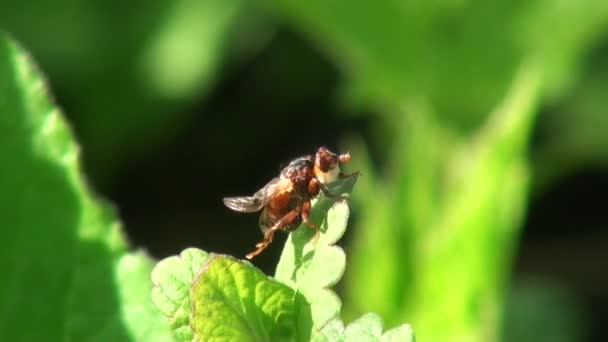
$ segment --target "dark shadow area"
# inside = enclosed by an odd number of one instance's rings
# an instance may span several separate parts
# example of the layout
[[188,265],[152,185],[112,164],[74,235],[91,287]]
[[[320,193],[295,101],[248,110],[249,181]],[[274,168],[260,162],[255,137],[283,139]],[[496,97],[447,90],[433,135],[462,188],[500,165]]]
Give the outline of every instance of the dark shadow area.
[[522,241],[515,262],[516,278],[534,275],[551,279],[570,292],[588,315],[589,341],[608,341],[608,334],[605,328],[608,324],[608,274],[605,269],[608,258],[608,217],[606,213],[605,197],[608,192],[608,177],[604,171],[588,169],[579,171],[564,179],[536,198],[531,204],[523,231]]

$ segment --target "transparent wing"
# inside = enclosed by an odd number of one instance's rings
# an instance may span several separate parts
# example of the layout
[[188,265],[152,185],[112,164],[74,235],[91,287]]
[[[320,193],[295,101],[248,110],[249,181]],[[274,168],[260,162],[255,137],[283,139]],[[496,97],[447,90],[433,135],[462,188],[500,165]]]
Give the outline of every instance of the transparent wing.
[[256,212],[260,210],[264,207],[264,203],[260,199],[253,196],[248,197],[227,197],[223,199],[223,203],[230,209],[235,211],[247,213]]
[[252,196],[232,197],[227,197],[223,199],[223,203],[230,209],[239,212],[250,213],[259,211],[267,204],[274,194],[280,191],[279,185],[279,178],[274,178],[261,189]]

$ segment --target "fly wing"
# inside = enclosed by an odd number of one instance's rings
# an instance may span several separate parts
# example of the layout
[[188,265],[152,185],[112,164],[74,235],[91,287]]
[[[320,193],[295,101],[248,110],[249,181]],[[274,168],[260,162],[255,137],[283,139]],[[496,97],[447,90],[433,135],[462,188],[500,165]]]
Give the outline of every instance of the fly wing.
[[239,212],[248,213],[260,211],[269,201],[276,192],[280,190],[278,186],[279,178],[275,178],[268,183],[261,189],[252,196],[234,197],[227,197],[223,199],[223,203],[230,209]]
[[264,205],[260,199],[253,196],[248,197],[227,197],[223,199],[223,203],[230,209],[239,212],[247,213],[256,212],[262,209]]

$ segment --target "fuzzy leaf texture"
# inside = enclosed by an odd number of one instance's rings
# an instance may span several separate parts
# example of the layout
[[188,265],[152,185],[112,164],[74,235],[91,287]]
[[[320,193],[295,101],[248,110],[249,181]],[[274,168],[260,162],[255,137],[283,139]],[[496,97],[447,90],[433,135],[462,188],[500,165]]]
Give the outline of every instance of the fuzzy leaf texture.
[[[303,293],[311,305],[314,327],[318,329],[337,316],[340,312],[341,302],[337,295],[329,289],[341,279],[345,269],[346,257],[344,251],[334,244],[343,236],[346,229],[349,213],[349,208],[345,201],[339,202],[321,195],[318,200],[314,203],[311,218],[314,223],[320,226],[321,234],[316,246],[313,242],[314,231],[303,225],[289,236],[279,262],[275,275],[277,279]],[[345,195],[351,192],[356,181],[357,177],[351,177],[330,188],[331,193]]]
[[151,287],[148,278],[151,262],[142,253],[129,254],[120,232],[120,226],[113,212],[91,194],[80,173],[78,148],[72,134],[61,113],[51,101],[44,80],[25,52],[13,41],[0,34],[0,173],[0,241],[6,242],[0,250],[0,267],[3,271],[0,289],[0,341],[165,341],[170,337],[162,325],[162,317],[147,298]]
[[202,266],[210,257],[206,252],[194,248],[190,248],[183,251],[180,255],[167,258],[158,263],[151,275],[152,281],[154,285],[152,292],[152,299],[160,311],[169,318],[169,327],[174,337],[178,341],[192,341],[194,338],[194,334],[190,326],[190,314],[191,310],[190,287],[198,271]]
[[246,261],[240,261],[228,256],[212,254],[208,254],[198,249],[190,248],[181,253],[179,257],[170,257],[160,262],[152,273],[152,279],[155,285],[153,291],[153,299],[158,308],[169,318],[169,326],[175,339],[180,341],[309,341],[311,323],[309,306],[303,296],[287,286],[265,275],[259,270]]
[[358,342],[368,342],[372,341],[383,342],[415,342],[414,332],[409,325],[405,324],[383,333],[383,324],[381,319],[377,314],[370,313],[363,316],[345,327],[343,322],[339,319],[334,319],[324,326],[319,335],[316,336],[315,341],[332,341],[349,342],[353,341]]
[[215,255],[202,267],[192,286],[191,295],[193,301],[192,326],[195,333],[195,341],[219,341],[228,339],[234,341],[308,341],[310,332],[310,310],[306,301],[300,293],[296,293],[293,289],[267,276],[249,263],[225,256]]
[[[403,325],[382,334],[382,320],[375,314],[367,314],[346,327],[339,317],[341,306],[340,298],[329,288],[340,280],[346,267],[346,257],[343,249],[335,245],[345,233],[349,215],[349,207],[345,201],[337,201],[322,195],[313,205],[312,221],[320,225],[321,235],[316,245],[313,241],[313,232],[304,226],[290,234],[282,254],[275,276],[279,280],[303,293],[310,304],[313,322],[312,341],[414,341],[413,331],[409,325]],[[358,177],[350,177],[330,187],[330,191],[334,194],[347,195],[352,191]]]

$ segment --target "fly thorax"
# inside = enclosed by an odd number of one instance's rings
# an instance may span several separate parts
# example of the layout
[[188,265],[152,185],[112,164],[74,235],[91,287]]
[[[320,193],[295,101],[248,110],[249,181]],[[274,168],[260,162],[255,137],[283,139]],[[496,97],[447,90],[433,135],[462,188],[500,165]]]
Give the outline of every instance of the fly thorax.
[[321,172],[320,169],[317,173],[317,179],[323,184],[328,184],[333,182],[337,180],[339,176],[340,172],[340,168],[337,164],[333,169],[331,169],[326,172]]

